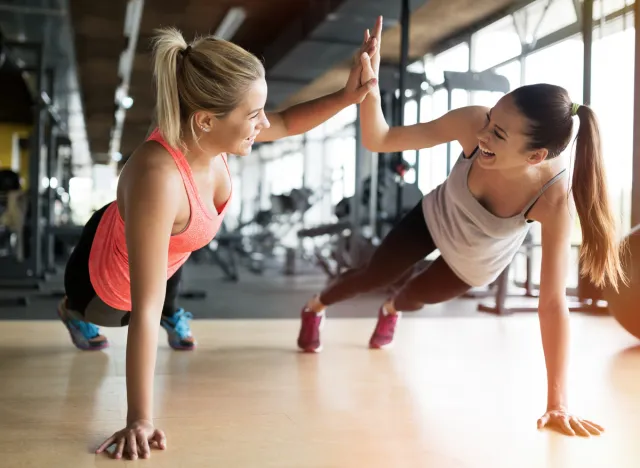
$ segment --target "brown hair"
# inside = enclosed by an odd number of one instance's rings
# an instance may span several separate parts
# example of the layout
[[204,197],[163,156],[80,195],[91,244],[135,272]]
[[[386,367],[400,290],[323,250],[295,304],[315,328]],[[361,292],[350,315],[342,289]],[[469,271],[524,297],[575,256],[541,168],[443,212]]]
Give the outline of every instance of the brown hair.
[[182,125],[188,122],[195,139],[192,117],[196,111],[203,110],[211,112],[219,118],[223,118],[237,107],[244,94],[254,81],[264,77],[265,73],[262,63],[252,54],[231,42],[212,36],[196,38],[189,46],[178,29],[170,27],[156,30],[156,35],[153,40],[153,64],[157,95],[156,116],[159,129],[163,136],[170,146],[177,148],[183,143],[181,131]]
[[622,266],[621,248],[625,244],[619,242],[616,231],[616,225],[609,198],[598,124],[596,116],[592,109],[586,105],[575,106],[564,88],[549,84],[534,84],[520,87],[511,93],[516,106],[529,121],[528,135],[529,141],[528,149],[547,148],[549,159],[557,157],[569,144],[573,129],[573,115],[577,114],[580,124],[577,134],[574,168],[572,177],[571,190],[580,222],[582,234],[582,242],[580,248],[581,274],[588,277],[596,287],[604,287],[607,282],[617,290],[619,281],[626,283],[627,279]]

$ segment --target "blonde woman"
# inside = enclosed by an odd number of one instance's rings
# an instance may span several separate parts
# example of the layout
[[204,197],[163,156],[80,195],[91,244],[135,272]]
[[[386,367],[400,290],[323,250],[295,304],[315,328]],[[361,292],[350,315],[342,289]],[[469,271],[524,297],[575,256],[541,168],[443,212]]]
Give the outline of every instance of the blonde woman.
[[[165,435],[153,425],[153,382],[157,348],[158,327],[162,325],[168,333],[170,346],[177,349],[193,349],[195,342],[188,324],[190,315],[175,305],[181,267],[192,252],[206,245],[214,238],[224,218],[233,191],[226,154],[248,155],[255,141],[270,141],[309,131],[348,106],[362,101],[376,81],[360,86],[361,62],[354,65],[345,87],[339,92],[274,113],[264,112],[267,90],[263,65],[256,57],[238,46],[212,36],[200,38],[188,45],[177,29],[161,29],[154,41],[154,70],[157,92],[157,128],[128,160],[120,175],[116,200],[96,212],[85,226],[81,239],[70,258],[65,271],[65,298],[59,303],[58,314],[70,333],[73,343],[80,349],[103,349],[108,343],[96,326],[129,326],[126,361],[128,409],[127,426],[107,439],[98,449],[97,454],[116,444],[115,457],[148,458],[152,443],[163,449],[166,445]],[[360,55],[374,54],[376,40],[366,36]]]

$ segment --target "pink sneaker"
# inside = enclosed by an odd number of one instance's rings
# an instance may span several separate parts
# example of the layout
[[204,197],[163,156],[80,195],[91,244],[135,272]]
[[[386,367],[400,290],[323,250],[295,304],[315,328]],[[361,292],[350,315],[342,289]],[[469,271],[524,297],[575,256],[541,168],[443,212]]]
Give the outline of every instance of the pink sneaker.
[[297,343],[299,348],[305,352],[312,352],[319,353],[322,349],[322,345],[320,339],[320,332],[323,327],[325,320],[325,312],[318,314],[306,308],[306,307],[302,309],[301,316],[301,326]]
[[370,348],[379,349],[383,349],[391,347],[394,341],[394,334],[397,322],[401,317],[401,312],[385,315],[381,307],[379,310],[378,320],[376,326],[369,343]]

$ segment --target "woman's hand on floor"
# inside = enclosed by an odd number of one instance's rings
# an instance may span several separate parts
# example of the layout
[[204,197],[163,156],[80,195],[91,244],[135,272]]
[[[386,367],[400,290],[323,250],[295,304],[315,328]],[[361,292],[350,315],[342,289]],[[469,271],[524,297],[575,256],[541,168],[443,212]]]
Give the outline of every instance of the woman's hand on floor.
[[117,445],[112,457],[117,459],[122,458],[123,454],[127,454],[130,459],[145,458],[150,458],[150,447],[154,446],[163,450],[166,448],[166,437],[163,431],[155,428],[151,422],[146,420],[139,420],[128,423],[127,427],[117,432],[110,437],[96,450],[96,454],[103,452],[112,445]]
[[566,435],[573,436],[577,435],[582,436],[599,435],[605,431],[603,427],[588,420],[579,418],[571,414],[566,409],[550,409],[538,421],[538,430],[547,427]]

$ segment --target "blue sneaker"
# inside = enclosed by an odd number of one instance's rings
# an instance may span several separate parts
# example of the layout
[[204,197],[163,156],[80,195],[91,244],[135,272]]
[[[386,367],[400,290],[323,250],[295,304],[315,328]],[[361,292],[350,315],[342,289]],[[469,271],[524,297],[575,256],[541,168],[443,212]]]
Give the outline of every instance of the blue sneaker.
[[66,307],[66,297],[60,301],[57,309],[58,315],[60,319],[66,327],[73,343],[78,349],[85,350],[99,350],[107,348],[109,345],[107,338],[99,333],[99,328],[94,324],[77,319],[72,318]]
[[196,346],[196,339],[192,336],[188,320],[193,319],[193,315],[182,308],[176,311],[172,317],[162,315],[161,322],[161,326],[168,332],[168,343],[173,349],[180,350],[193,350]]

